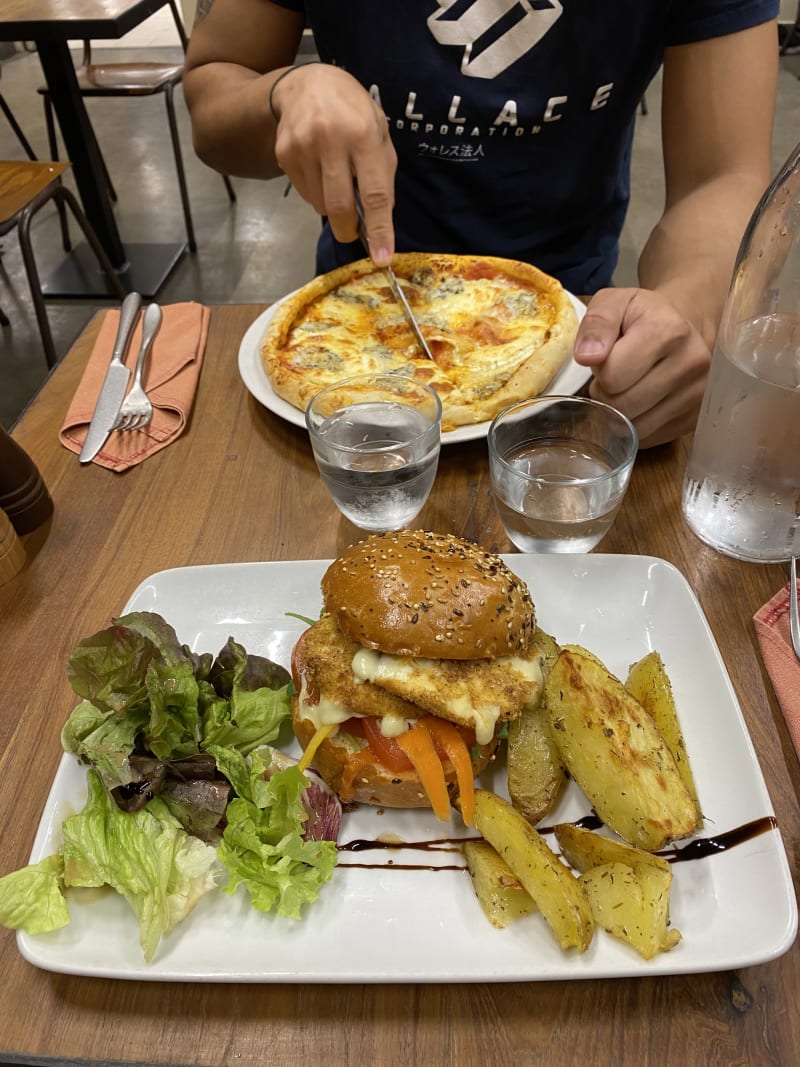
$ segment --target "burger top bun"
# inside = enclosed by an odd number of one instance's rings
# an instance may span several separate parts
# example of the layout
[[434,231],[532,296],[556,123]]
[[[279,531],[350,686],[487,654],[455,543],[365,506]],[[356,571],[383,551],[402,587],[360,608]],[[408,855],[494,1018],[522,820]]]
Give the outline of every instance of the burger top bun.
[[471,542],[453,536],[419,531],[400,531],[373,536],[348,548],[326,571],[321,584],[325,611],[334,616],[341,630],[361,645],[392,654],[459,660],[491,658],[525,651],[535,627],[534,607],[527,586],[497,557]]

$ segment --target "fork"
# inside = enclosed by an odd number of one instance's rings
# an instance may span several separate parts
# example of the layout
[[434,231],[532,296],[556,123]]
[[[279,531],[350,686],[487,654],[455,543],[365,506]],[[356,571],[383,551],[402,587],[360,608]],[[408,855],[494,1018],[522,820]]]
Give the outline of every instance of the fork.
[[162,309],[157,303],[151,303],[144,313],[141,343],[135,366],[133,384],[121,407],[113,429],[124,431],[144,428],[152,419],[153,407],[142,386],[142,375],[145,361],[162,323]]

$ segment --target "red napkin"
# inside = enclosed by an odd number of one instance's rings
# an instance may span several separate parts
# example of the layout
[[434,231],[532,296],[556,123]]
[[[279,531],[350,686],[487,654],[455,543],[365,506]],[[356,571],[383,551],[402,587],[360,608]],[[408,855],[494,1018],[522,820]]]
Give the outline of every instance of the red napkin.
[[788,583],[754,615],[754,623],[764,662],[789,729],[796,750],[800,759],[800,662],[795,656],[791,642],[789,614],[790,598],[790,588]]
[[[162,325],[146,362],[143,384],[154,407],[152,422],[145,429],[112,432],[93,462],[118,472],[128,469],[166,446],[183,432],[192,406],[202,363],[210,315],[209,308],[194,302],[164,306]],[[73,452],[80,453],[108,366],[119,322],[119,310],[110,310],[106,314],[91,355],[60,432],[61,443]],[[133,333],[126,361],[132,370],[141,339],[141,317]]]

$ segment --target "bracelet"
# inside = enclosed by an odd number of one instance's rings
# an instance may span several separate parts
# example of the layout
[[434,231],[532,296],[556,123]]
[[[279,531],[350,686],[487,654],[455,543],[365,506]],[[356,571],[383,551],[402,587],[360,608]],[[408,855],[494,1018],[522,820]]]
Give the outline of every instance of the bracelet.
[[276,123],[280,122],[280,117],[276,111],[274,104],[274,93],[276,88],[282,80],[295,71],[309,65],[321,62],[320,60],[310,60],[306,63],[294,65],[288,68],[277,77],[270,88],[268,99],[268,104],[271,115]]

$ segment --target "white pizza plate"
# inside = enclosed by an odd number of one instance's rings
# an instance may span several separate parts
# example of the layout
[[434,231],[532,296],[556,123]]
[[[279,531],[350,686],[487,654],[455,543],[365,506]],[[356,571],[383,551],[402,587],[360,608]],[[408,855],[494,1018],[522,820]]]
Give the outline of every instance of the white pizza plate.
[[[127,979],[251,982],[447,982],[564,980],[699,972],[743,967],[772,959],[789,949],[797,930],[796,902],[780,832],[773,827],[720,854],[675,865],[670,912],[684,939],[671,951],[645,963],[634,951],[599,930],[585,954],[560,951],[541,914],[527,916],[501,932],[487,922],[471,888],[460,851],[341,851],[339,865],[318,899],[297,922],[253,911],[241,886],[233,897],[213,890],[161,944],[151,964],[143,963],[135,918],[121,896],[77,890],[68,891],[72,921],[65,929],[39,937],[18,933],[19,951],[35,966],[56,972]],[[600,656],[617,675],[651,649],[660,650],[671,678],[706,822],[703,835],[718,835],[774,814],[736,697],[712,635],[688,583],[672,565],[652,557],[601,555],[563,556],[513,555],[504,558],[531,585],[540,624],[560,642],[579,642]],[[160,572],[142,582],[123,610],[157,611],[175,626],[180,639],[198,651],[219,651],[231,634],[249,650],[284,664],[304,624],[286,613],[290,611],[317,618],[320,608],[319,585],[326,561],[199,566]],[[345,815],[339,844],[361,839],[433,842],[465,836],[457,815],[446,825],[428,813],[363,807]],[[57,772],[30,858],[35,862],[59,848],[61,820],[84,805],[86,771],[66,755]],[[547,823],[581,818],[590,807],[573,784]],[[483,784],[503,791],[502,770]]]
[[[239,369],[242,380],[251,394],[270,411],[292,424],[305,429],[304,413],[287,402],[274,391],[261,361],[261,344],[267,327],[280,305],[294,293],[282,298],[259,316],[246,331],[239,348]],[[551,381],[545,392],[552,395],[571,395],[577,392],[591,376],[591,371],[575,362],[572,357]],[[442,444],[463,442],[486,437],[490,422],[486,421],[443,432]],[[568,293],[580,321],[586,313],[586,307],[578,298]]]

